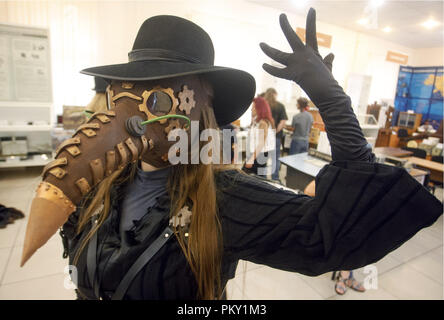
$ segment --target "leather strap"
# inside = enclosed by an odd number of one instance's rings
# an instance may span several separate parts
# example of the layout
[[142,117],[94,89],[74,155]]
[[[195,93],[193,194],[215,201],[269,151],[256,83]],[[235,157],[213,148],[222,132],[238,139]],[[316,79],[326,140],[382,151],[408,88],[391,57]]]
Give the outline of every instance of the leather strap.
[[80,131],[82,131],[86,129],[99,129],[100,127],[101,126],[97,123],[87,123],[80,125],[76,130],[74,134],[75,135]]
[[143,99],[143,98],[129,92],[122,92],[112,97],[112,101],[114,102],[119,99],[123,97],[127,97],[138,101],[142,101]]
[[119,143],[117,146],[118,151],[120,156],[120,161],[119,168],[120,168],[124,167],[128,160],[127,153],[123,144],[124,143]]
[[116,114],[115,111],[111,110],[105,110],[101,111],[98,111],[94,113],[91,117],[94,117],[98,115],[104,115],[112,117],[115,117]]
[[138,61],[161,61],[182,62],[197,63],[201,63],[199,59],[187,55],[177,51],[163,49],[151,48],[144,49],[135,49],[128,53],[129,62]]
[[90,129],[84,129],[80,131],[84,134],[89,138],[92,137],[96,135],[96,132],[94,130]]
[[137,160],[138,158],[138,150],[134,143],[133,142],[131,138],[127,138],[129,139],[125,140],[125,143],[130,151],[132,155],[132,160],[133,162]]
[[101,159],[100,158],[98,159],[92,160],[90,163],[90,167],[92,172],[93,180],[93,184],[95,185],[102,181],[104,176],[104,170]]
[[53,168],[64,165],[67,165],[68,161],[67,162],[67,158],[63,157],[56,159],[52,161],[45,166],[43,170],[42,175],[44,177],[46,176],[47,172]]
[[[94,292],[95,297],[98,299],[101,298],[96,294],[96,290],[99,291],[98,288],[98,283],[96,275],[97,263],[97,232],[98,234],[97,230],[93,235],[89,241],[88,246],[87,255],[87,259],[86,263],[87,267],[87,272],[90,284]],[[94,226],[95,222],[94,221],[95,217],[93,217],[91,231]]]
[[151,259],[163,246],[173,235],[173,232],[168,225],[162,232],[158,238],[145,250],[134,263],[122,279],[113,295],[111,299],[114,300],[122,300],[132,282],[137,275],[143,268]]
[[96,117],[100,122],[105,124],[110,122],[111,121],[109,117],[105,115],[96,115],[95,119]]
[[[102,123],[106,123],[110,121],[108,117],[115,117],[115,111],[109,110],[106,110],[102,111],[98,111],[91,115],[87,122],[91,122],[93,119],[98,118]],[[107,122],[105,122],[101,121],[103,120]],[[109,120],[106,120],[107,119]]]
[[75,157],[81,154],[80,148],[75,145],[72,146],[68,147],[67,146],[66,150],[71,156]]
[[91,188],[88,182],[85,178],[79,178],[75,183],[75,184],[79,189],[82,194],[83,195],[87,194],[91,189]]
[[140,158],[142,157],[144,153],[148,150],[148,142],[145,136],[141,136],[142,146],[142,151],[140,153]]
[[108,176],[115,170],[116,160],[115,150],[111,150],[106,152],[106,170],[105,175]]
[[55,157],[57,157],[62,150],[66,147],[68,147],[74,145],[79,145],[81,142],[79,138],[69,138],[61,143],[58,147],[55,152],[56,153]]
[[63,169],[59,167],[56,167],[49,170],[49,174],[51,174],[55,176],[56,178],[61,179],[65,176],[67,172]]

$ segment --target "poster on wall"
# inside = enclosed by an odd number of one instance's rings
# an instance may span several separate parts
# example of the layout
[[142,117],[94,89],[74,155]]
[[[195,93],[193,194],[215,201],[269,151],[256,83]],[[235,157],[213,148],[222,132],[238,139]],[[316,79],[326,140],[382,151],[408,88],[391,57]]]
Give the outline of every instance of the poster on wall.
[[48,32],[46,29],[32,28],[0,24],[0,101],[37,102],[52,102],[51,79],[50,58]]

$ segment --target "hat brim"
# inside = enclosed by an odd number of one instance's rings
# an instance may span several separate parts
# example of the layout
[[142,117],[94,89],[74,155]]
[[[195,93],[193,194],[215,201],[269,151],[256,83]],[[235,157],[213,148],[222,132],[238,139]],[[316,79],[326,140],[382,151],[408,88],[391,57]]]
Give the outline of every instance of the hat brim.
[[216,119],[219,126],[223,126],[237,119],[248,109],[254,96],[256,87],[254,78],[248,73],[241,70],[224,67],[203,65],[204,64],[184,63],[161,61],[136,61],[127,63],[102,66],[84,69],[81,73],[94,76],[98,76],[106,79],[128,81],[144,81],[169,78],[190,75],[203,75],[212,84],[214,92],[213,107]]

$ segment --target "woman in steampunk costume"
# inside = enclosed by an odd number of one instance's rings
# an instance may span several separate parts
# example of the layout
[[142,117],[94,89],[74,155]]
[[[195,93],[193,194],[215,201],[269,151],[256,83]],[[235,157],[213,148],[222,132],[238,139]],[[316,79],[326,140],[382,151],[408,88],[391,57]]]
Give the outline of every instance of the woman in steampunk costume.
[[281,27],[292,49],[292,53],[284,53],[261,43],[264,53],[285,67],[279,68],[264,64],[263,68],[273,76],[297,82],[320,110],[331,145],[333,161],[324,167],[316,178],[316,197],[311,197],[282,190],[236,171],[191,159],[191,164],[170,164],[169,159],[177,153],[168,137],[177,128],[188,128],[188,120],[199,120],[199,130],[222,126],[238,118],[245,112],[254,96],[255,80],[245,72],[213,65],[214,53],[211,40],[206,32],[192,22],[173,16],[157,16],[146,20],[140,29],[127,63],[86,69],[82,72],[109,80],[108,97],[109,109],[95,114],[65,143],[57,150],[56,160],[45,167],[42,182],[33,201],[23,253],[22,264],[63,225],[62,234],[70,263],[77,268],[79,297],[90,299],[221,299],[227,280],[232,278],[239,259],[312,276],[335,270],[349,270],[374,263],[401,245],[421,229],[434,223],[442,213],[442,204],[403,169],[377,164],[352,110],[350,100],[330,73],[333,54],[322,59],[317,50],[315,12],[312,8],[307,17],[306,44],[302,43],[290,26],[285,15],[280,16]]

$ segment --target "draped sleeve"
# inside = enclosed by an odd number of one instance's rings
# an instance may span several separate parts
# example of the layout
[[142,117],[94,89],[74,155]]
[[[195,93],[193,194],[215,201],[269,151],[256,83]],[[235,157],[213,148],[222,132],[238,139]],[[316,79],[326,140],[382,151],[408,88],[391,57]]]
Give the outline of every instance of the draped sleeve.
[[313,276],[334,270],[348,270],[358,268],[376,262],[400,246],[422,229],[434,223],[443,211],[442,203],[413,178],[405,169],[379,164],[365,162],[337,161],[324,167],[316,178],[316,194],[314,198],[280,189],[258,179],[233,171],[218,174],[219,188],[219,210],[225,254],[234,260],[242,259],[284,270],[297,272],[307,275]]

